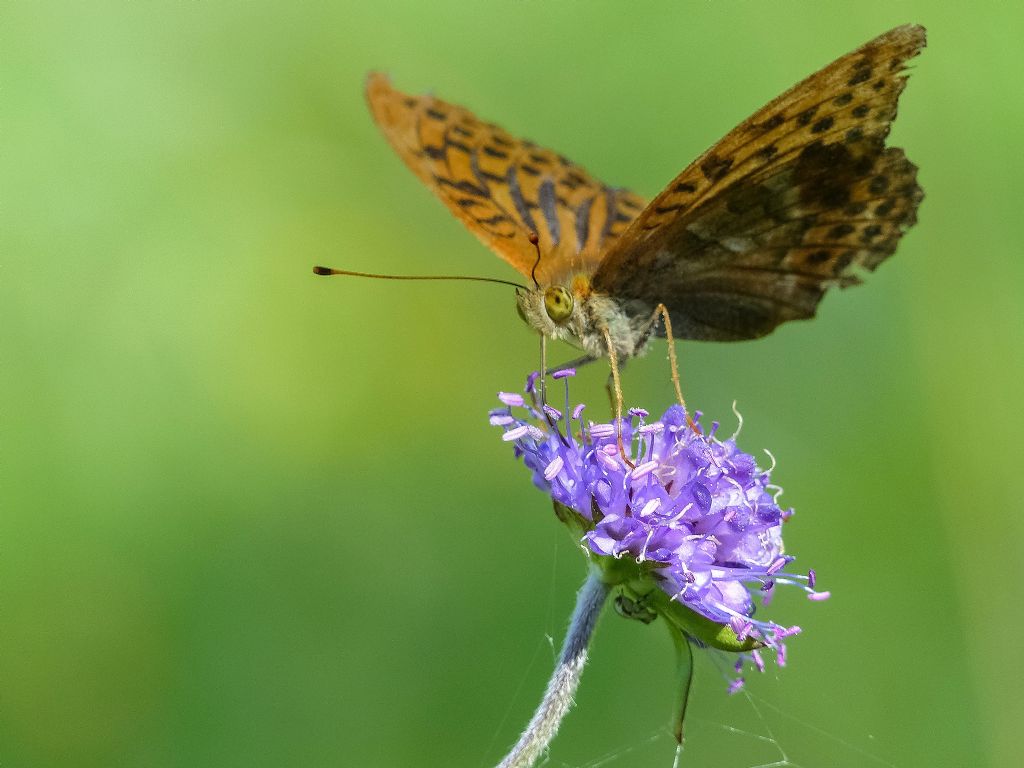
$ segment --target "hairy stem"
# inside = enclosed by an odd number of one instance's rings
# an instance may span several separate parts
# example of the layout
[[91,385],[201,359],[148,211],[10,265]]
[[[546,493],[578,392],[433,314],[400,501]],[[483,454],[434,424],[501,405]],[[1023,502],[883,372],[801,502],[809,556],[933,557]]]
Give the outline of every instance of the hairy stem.
[[519,741],[502,761],[497,768],[530,768],[555,737],[561,721],[570,708],[586,662],[589,641],[610,591],[596,570],[592,570],[577,596],[577,601],[559,659],[541,702]]

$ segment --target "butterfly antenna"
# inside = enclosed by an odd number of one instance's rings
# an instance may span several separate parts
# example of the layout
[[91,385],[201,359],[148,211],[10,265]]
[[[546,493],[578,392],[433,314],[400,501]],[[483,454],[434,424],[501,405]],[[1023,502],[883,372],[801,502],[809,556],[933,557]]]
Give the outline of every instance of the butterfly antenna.
[[535,232],[530,232],[528,236],[529,242],[535,247],[537,254],[537,258],[531,270],[531,280],[534,282],[535,288],[540,288],[539,283],[536,278],[536,270],[541,260],[541,251],[539,247],[539,235]]
[[327,276],[341,275],[376,279],[397,280],[457,280],[487,282],[511,286],[525,291],[529,290],[527,286],[511,281],[501,279],[475,276],[431,275],[426,276],[381,274],[344,270],[321,266],[313,266],[313,274]]

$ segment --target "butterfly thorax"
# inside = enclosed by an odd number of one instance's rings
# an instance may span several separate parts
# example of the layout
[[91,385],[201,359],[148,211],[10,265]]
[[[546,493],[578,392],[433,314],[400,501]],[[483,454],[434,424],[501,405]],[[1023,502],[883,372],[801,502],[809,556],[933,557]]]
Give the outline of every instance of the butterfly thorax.
[[651,328],[650,310],[645,311],[632,305],[628,307],[609,295],[594,291],[587,275],[577,274],[564,281],[530,290],[517,292],[516,298],[519,314],[528,325],[549,338],[565,341],[578,347],[592,357],[608,356],[608,339],[613,344],[618,358],[625,359],[643,353]]

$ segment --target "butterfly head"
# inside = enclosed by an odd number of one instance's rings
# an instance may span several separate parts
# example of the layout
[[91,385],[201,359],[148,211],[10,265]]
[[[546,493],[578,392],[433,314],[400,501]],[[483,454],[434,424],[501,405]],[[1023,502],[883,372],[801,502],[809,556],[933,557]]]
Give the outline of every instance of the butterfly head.
[[548,337],[571,341],[579,338],[584,322],[584,314],[583,307],[589,294],[589,284],[585,277],[580,276],[570,281],[568,285],[555,284],[524,291],[516,291],[517,312],[527,325]]

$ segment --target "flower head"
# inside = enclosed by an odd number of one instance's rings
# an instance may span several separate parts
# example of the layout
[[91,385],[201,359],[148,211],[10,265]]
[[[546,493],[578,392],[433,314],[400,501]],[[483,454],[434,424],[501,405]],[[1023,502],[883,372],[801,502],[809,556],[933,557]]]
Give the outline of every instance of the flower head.
[[514,444],[516,454],[532,472],[534,485],[550,494],[561,517],[580,533],[581,543],[609,580],[623,585],[631,598],[640,599],[693,639],[743,653],[759,668],[764,668],[757,647],[772,647],[781,666],[785,660],[784,638],[801,630],[754,617],[755,599],[767,605],[777,584],[798,585],[817,601],[829,595],[814,590],[815,573],[797,574],[787,569],[794,558],[784,552],[780,525],[793,514],[776,503],[782,489],[770,484],[770,470],[761,469],[753,457],[737,448],[734,435],[724,441],[716,437],[717,422],[705,431],[698,411],[691,420],[682,406],[674,405],[652,422],[647,411],[633,408],[619,424],[584,422],[582,405],[569,409],[568,372],[555,378],[565,378],[565,410],[538,402],[534,376],[527,380],[526,398],[516,393],[500,393],[503,408],[490,412],[491,423],[504,429],[503,439]]

